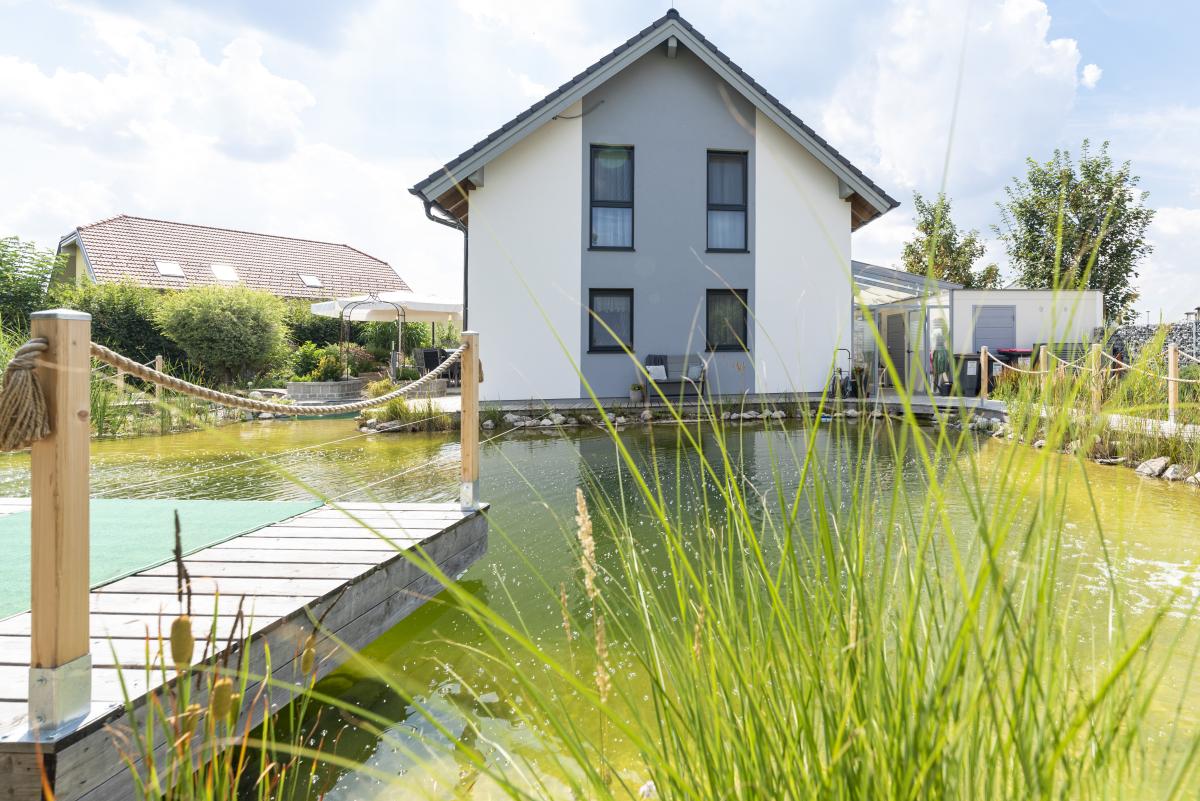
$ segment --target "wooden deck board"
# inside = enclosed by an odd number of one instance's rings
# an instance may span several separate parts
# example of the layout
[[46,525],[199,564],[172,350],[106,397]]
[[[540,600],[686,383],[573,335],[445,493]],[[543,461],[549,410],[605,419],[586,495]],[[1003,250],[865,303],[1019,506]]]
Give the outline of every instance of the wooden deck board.
[[[343,510],[324,507],[215,545],[184,557],[192,578],[193,625],[198,641],[196,660],[204,659],[200,641],[215,622],[218,653],[235,627],[240,603],[246,616],[241,634],[249,639],[236,646],[254,676],[271,666],[273,680],[286,685],[269,691],[285,704],[296,677],[299,653],[316,617],[324,616],[325,633],[319,637],[317,675],[324,675],[347,657],[336,644],[339,640],[354,648],[362,648],[442,589],[440,582],[399,551],[417,546],[450,577],[459,575],[486,551],[487,523],[481,512],[461,512],[455,504],[351,504]],[[96,587],[89,596],[93,694],[92,713],[70,731],[51,736],[30,731],[25,720],[28,677],[30,619],[28,612],[0,620],[0,789],[0,799],[38,798],[38,758],[52,768],[57,799],[98,801],[130,797],[134,788],[105,726],[127,720],[119,680],[122,676],[137,699],[133,711],[136,720],[151,693],[161,690],[163,672],[144,667],[159,660],[159,637],[179,612],[174,564],[162,564]],[[386,533],[387,542],[354,520]]]

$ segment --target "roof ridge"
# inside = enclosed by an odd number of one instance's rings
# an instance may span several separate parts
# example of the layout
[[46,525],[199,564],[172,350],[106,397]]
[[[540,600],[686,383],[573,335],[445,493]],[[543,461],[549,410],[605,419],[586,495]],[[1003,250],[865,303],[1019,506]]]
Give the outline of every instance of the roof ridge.
[[367,253],[346,243],[259,232],[242,229],[175,221],[135,215],[121,214],[83,226],[79,226],[76,230],[81,231],[121,219],[135,220],[194,228],[255,236],[347,248],[375,261],[390,267],[389,263]]
[[887,192],[760,84],[698,30],[672,6],[667,12],[569,80],[455,157],[409,189],[410,193],[423,197],[428,186],[446,174],[453,179],[455,169],[463,162],[486,147],[501,135],[519,124],[572,89],[582,80],[625,52],[669,21],[674,20],[715,58],[747,83],[763,100],[800,129],[835,161],[877,194],[887,207],[880,214],[900,204]]

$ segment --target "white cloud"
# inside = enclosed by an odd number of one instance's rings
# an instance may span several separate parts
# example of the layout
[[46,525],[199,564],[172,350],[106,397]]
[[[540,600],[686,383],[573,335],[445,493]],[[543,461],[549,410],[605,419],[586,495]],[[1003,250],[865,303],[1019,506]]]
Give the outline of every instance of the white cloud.
[[1081,84],[1088,89],[1094,89],[1102,76],[1103,70],[1097,65],[1092,62],[1084,66],[1081,76]]
[[1144,264],[1138,281],[1141,297],[1135,306],[1139,312],[1149,310],[1152,319],[1158,320],[1160,313],[1165,321],[1183,319],[1183,313],[1200,305],[1200,267],[1197,260],[1196,242],[1200,242],[1200,208],[1166,207],[1158,210],[1148,234],[1155,250]]
[[117,67],[101,74],[60,69],[48,74],[33,64],[11,56],[0,56],[0,122],[35,128],[67,142],[86,142],[89,147],[116,151],[156,146],[165,139],[203,139],[229,155],[248,160],[285,157],[297,144],[302,126],[301,113],[316,102],[304,84],[272,74],[262,63],[262,45],[249,38],[231,40],[216,63],[206,60],[196,43],[183,37],[165,36],[127,19],[89,10],[87,15],[97,42],[107,48]]
[[90,20],[104,69],[46,71],[14,57],[0,57],[0,148],[23,156],[7,166],[5,202],[0,205],[0,232],[15,232],[48,248],[75,226],[124,213],[350,243],[390,262],[416,289],[457,290],[460,236],[427,222],[404,188],[437,165],[433,161],[387,154],[368,158],[313,139],[306,130],[304,112],[316,103],[314,94],[301,82],[275,73],[263,63],[263,43],[253,36],[234,35],[208,59],[199,44],[185,37],[165,35],[143,24],[107,14],[83,11]]
[[[948,181],[957,194],[970,194],[1004,179],[1021,158],[1053,141],[1074,100],[1080,54],[1075,40],[1048,38],[1050,15],[1040,0],[995,0],[968,5],[952,0],[920,0],[895,7],[881,21],[871,48],[858,48],[858,64],[838,85],[822,114],[822,133],[857,158],[869,174],[897,190],[918,188],[931,193],[941,184],[950,146]],[[955,91],[961,73],[960,104],[955,114]],[[949,143],[953,119],[954,141]],[[965,46],[961,72],[959,58]]]

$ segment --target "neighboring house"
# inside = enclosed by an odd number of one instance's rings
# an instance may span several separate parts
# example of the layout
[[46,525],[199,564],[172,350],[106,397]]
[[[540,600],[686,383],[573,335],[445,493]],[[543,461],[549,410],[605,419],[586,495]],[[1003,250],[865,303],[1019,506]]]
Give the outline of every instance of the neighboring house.
[[[468,328],[479,331],[486,374],[484,399],[573,399],[586,394],[579,373],[600,397],[625,396],[638,374],[619,344],[627,343],[643,363],[650,354],[697,354],[708,362],[709,389],[716,394],[778,393],[822,388],[836,348],[849,348],[852,302],[850,274],[850,233],[898,204],[673,10],[410,190],[424,201],[429,218],[460,229],[467,237],[464,302]],[[591,311],[606,321],[616,338],[592,318]]]
[[157,289],[180,289],[199,286],[240,284],[288,299],[320,300],[374,292],[410,289],[387,263],[346,245],[121,215],[76,229],[59,241],[58,252],[66,256],[65,270],[54,281],[76,282],[88,279],[101,284],[126,280]]

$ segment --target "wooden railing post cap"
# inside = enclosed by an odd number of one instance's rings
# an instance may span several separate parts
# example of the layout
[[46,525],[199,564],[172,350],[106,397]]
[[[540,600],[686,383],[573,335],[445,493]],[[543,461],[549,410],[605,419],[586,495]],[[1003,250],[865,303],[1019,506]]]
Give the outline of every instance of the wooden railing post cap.
[[65,320],[91,321],[92,317],[89,313],[70,309],[60,308],[47,310],[37,311],[30,314],[30,320],[52,319]]

